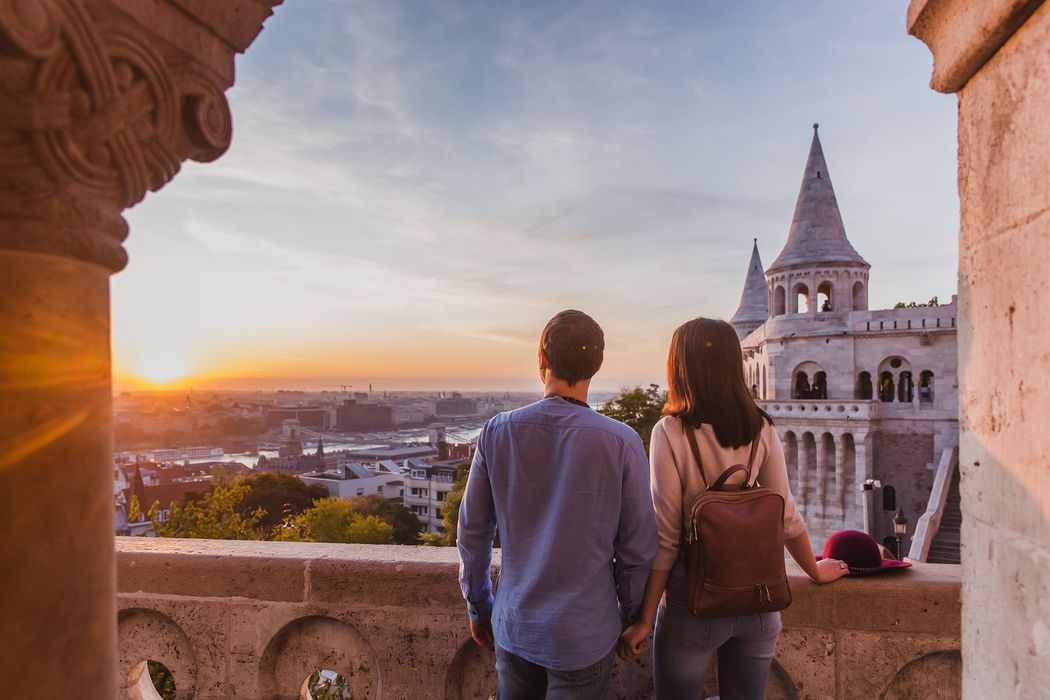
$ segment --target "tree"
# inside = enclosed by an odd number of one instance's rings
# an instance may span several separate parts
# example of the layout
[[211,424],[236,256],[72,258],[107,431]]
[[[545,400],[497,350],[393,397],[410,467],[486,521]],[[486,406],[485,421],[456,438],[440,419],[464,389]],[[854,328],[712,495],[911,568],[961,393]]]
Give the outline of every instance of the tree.
[[442,518],[445,529],[443,546],[456,546],[459,511],[471,465],[467,462],[463,462],[457,465],[456,477],[442,507]]
[[620,396],[607,402],[598,411],[609,417],[622,422],[635,430],[642,440],[648,453],[651,431],[655,425],[660,419],[666,399],[666,393],[660,393],[658,384],[650,384],[648,388],[636,387],[632,389],[623,389]]
[[390,501],[380,495],[358,496],[348,500],[353,510],[363,516],[375,516],[390,525],[393,531],[393,542],[399,544],[416,544],[422,526],[414,514],[400,503]]
[[297,515],[309,508],[318,500],[328,497],[328,490],[320,484],[307,485],[296,476],[276,473],[258,473],[244,478],[244,483],[249,487],[238,509],[243,516],[261,509],[264,515],[258,520],[261,533],[268,533],[287,517]]
[[286,526],[278,527],[274,539],[285,541],[297,541],[378,544],[388,544],[394,542],[394,528],[376,515],[363,514],[354,507],[353,499],[326,498],[315,502],[313,506],[291,519]]
[[217,484],[198,500],[184,504],[172,503],[170,519],[163,523],[157,520],[156,513],[159,503],[154,503],[149,514],[155,530],[160,537],[171,537],[244,540],[262,539],[256,529],[263,514],[262,508],[243,515],[239,508],[249,488],[242,478],[226,484]]

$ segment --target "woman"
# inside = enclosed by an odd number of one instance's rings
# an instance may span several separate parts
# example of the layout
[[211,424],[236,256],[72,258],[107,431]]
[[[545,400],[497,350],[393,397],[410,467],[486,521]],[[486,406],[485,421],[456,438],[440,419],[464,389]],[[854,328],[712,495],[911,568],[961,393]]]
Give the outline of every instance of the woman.
[[[638,619],[623,632],[618,649],[622,659],[639,654],[655,620],[654,651],[654,680],[657,699],[691,700],[700,697],[712,657],[717,651],[719,688],[721,700],[762,699],[781,626],[779,612],[716,618],[696,618],[685,605],[685,563],[679,555],[680,539],[690,502],[706,488],[684,432],[694,430],[709,484],[728,466],[747,463],[752,441],[759,441],[754,463],[758,482],[784,497],[784,543],[791,556],[815,583],[830,583],[849,571],[844,562],[835,559],[815,560],[804,522],[791,495],[781,443],[768,415],[754,403],[744,379],[741,349],[734,328],[722,321],[700,318],[685,323],[674,332],[667,362],[668,395],[661,420],[654,427],[651,439],[651,486],[661,546],[650,573]],[[730,484],[743,482],[742,473],[730,478]],[[666,589],[666,604],[656,610]]]

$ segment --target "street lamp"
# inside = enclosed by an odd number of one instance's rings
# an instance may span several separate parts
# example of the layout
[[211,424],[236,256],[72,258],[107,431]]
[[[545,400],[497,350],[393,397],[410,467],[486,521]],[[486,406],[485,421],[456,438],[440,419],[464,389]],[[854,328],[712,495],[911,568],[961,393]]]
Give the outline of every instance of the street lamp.
[[908,520],[904,513],[903,507],[899,507],[893,521],[894,530],[896,541],[896,556],[898,560],[903,560],[902,553],[902,542],[907,532]]

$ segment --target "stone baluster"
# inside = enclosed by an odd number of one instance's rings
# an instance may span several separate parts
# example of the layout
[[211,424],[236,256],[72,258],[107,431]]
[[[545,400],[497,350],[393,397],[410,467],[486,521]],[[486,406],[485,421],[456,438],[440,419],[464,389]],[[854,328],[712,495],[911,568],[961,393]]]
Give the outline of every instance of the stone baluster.
[[115,582],[109,276],[127,263],[122,243],[129,231],[121,213],[173,178],[183,160],[213,161],[231,143],[231,119],[224,92],[233,83],[233,55],[248,46],[276,1],[230,0],[214,4],[153,0],[117,3],[106,0],[0,0],[0,268],[0,522],[0,696],[111,699],[118,696]]

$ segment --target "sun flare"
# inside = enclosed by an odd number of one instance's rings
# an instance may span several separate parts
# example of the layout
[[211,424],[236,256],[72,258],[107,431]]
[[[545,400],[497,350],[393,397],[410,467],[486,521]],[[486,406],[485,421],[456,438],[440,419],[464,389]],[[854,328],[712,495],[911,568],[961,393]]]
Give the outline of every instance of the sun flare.
[[172,355],[153,355],[141,360],[138,364],[136,374],[142,379],[154,385],[169,385],[187,377],[190,372],[189,362],[180,357]]

